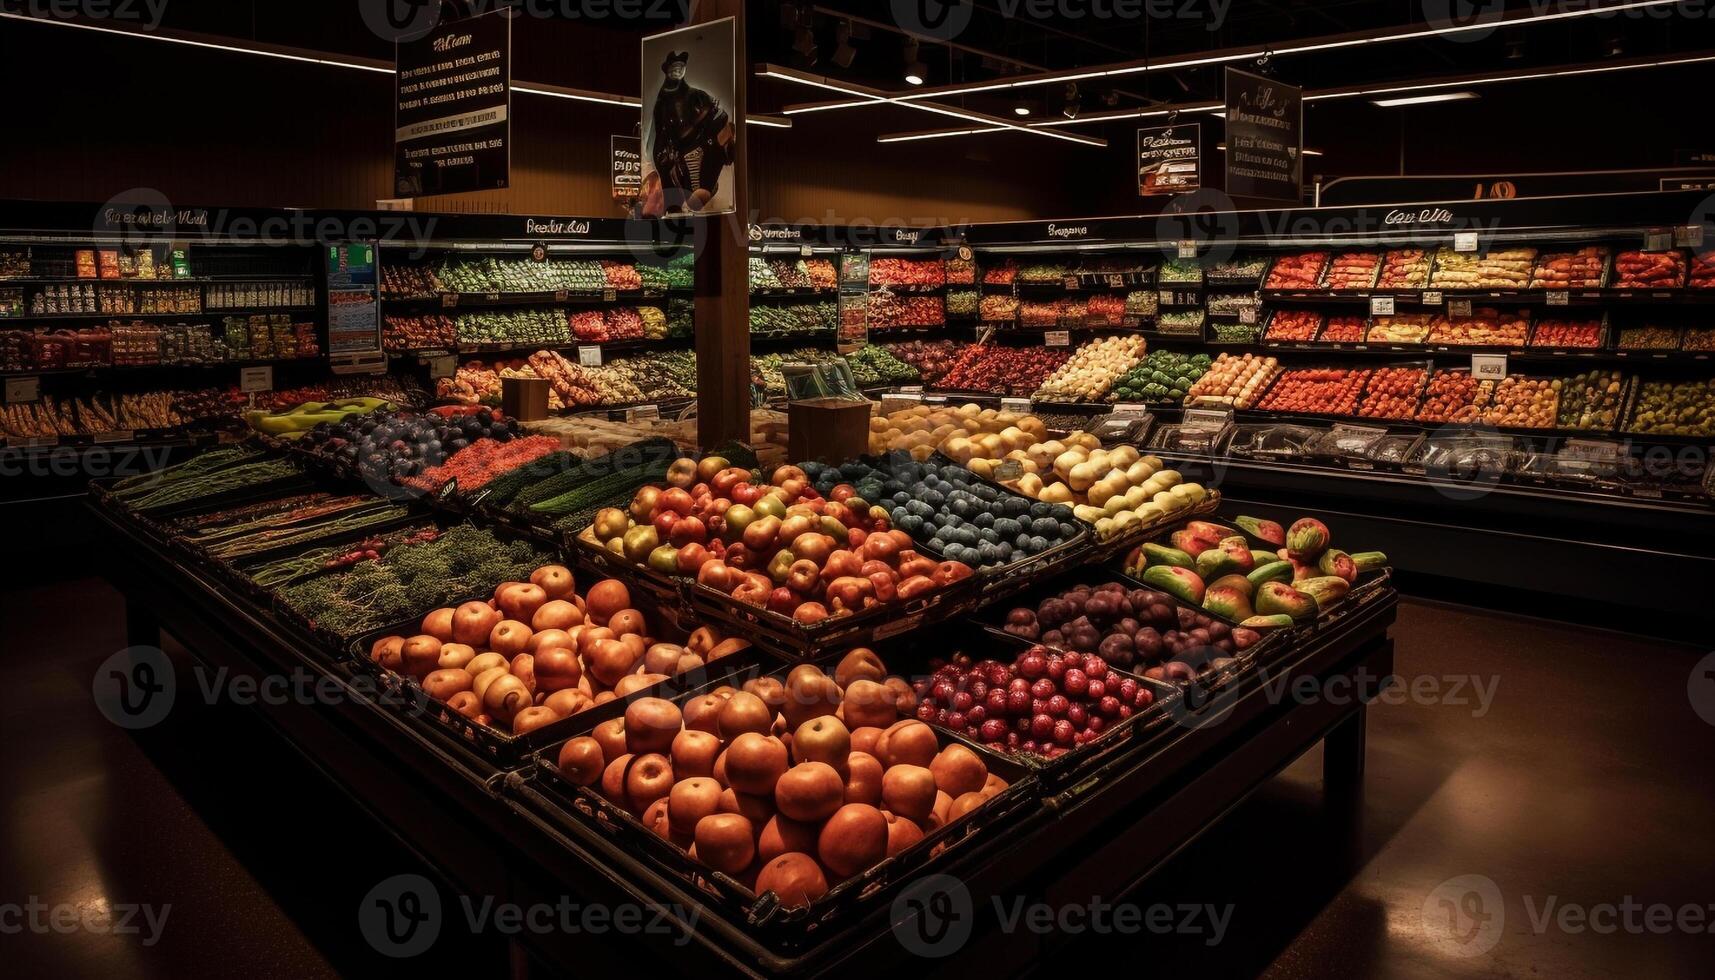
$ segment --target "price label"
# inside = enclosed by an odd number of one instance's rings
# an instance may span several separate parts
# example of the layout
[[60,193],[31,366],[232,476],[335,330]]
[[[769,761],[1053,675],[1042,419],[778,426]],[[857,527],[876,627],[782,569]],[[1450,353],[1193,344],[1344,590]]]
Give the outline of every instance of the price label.
[[1044,337],[1045,346],[1050,347],[1068,347],[1070,344],[1070,335],[1069,331],[1062,330],[1046,331]]
[[1238,310],[1238,322],[1242,325],[1256,325],[1258,321],[1258,309],[1254,307],[1243,307]]
[[1193,240],[1182,240],[1177,243],[1177,257],[1180,259],[1193,259],[1198,257],[1198,243]]
[[459,293],[444,293],[440,295],[443,308],[456,308],[459,303]]
[[1546,294],[1546,304],[1549,306],[1568,306],[1570,301],[1570,292],[1566,290],[1549,290]]
[[1391,296],[1371,296],[1370,301],[1370,315],[1377,315],[1390,316],[1395,314],[1395,298]]
[[569,299],[569,292],[566,290],[557,290],[554,294],[554,301],[557,303],[566,303]]
[[1476,252],[1479,247],[1479,236],[1477,232],[1459,232],[1454,235],[1454,252]]
[[1176,301],[1176,294],[1174,290],[1170,289],[1160,289],[1158,298],[1160,305],[1175,305]]
[[39,400],[39,376],[27,376],[7,378],[5,382],[5,401],[9,404],[32,402]]
[[628,408],[625,414],[627,422],[633,422],[652,421],[660,418],[660,410],[658,405],[645,405]]
[[1488,380],[1497,381],[1504,380],[1508,375],[1508,359],[1506,354],[1473,354],[1471,368],[1472,377],[1478,380]]
[[1703,245],[1704,237],[1704,230],[1701,224],[1676,227],[1674,235],[1675,245],[1679,247],[1699,248]]
[[1424,291],[1421,295],[1421,301],[1422,305],[1432,305],[1436,306],[1443,305],[1444,301],[1443,291],[1435,290],[1433,291]]
[[93,441],[98,444],[107,444],[133,441],[135,437],[133,430],[114,430],[106,432],[96,433]]
[[1647,230],[1644,236],[1644,250],[1654,252],[1667,251],[1673,247],[1674,234],[1672,230],[1667,228]]
[[1001,398],[1001,407],[1002,411],[1027,414],[1031,411],[1031,400],[1027,398],[1009,398]]
[[1075,275],[1066,275],[1063,280],[1063,288],[1068,291],[1075,291],[1079,289],[1080,285],[1080,279]]
[[577,349],[579,364],[583,366],[595,367],[602,365],[602,354],[600,346],[579,346]]
[[1144,403],[1117,403],[1110,414],[1115,416],[1131,418],[1142,417],[1149,414],[1149,406]]
[[1452,317],[1470,317],[1472,313],[1472,301],[1468,299],[1454,299],[1447,302],[1448,313]]
[[808,244],[801,244],[799,250],[800,257],[806,259],[813,256],[813,248]]
[[452,355],[438,355],[427,359],[430,378],[436,380],[455,377],[456,373],[456,358]]
[[920,395],[923,391],[923,386],[918,385],[912,386],[903,386],[899,389],[899,393],[906,394],[916,394]]
[[272,366],[242,367],[240,378],[240,391],[247,394],[272,391],[274,387]]

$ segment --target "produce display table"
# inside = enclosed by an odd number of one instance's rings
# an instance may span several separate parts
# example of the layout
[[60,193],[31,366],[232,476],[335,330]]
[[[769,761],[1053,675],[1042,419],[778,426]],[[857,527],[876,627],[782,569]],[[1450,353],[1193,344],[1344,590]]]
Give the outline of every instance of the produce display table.
[[[902,939],[924,924],[892,914],[900,894],[936,908],[909,880],[859,904],[854,913],[812,934],[812,944],[787,956],[761,946],[745,923],[729,921],[704,908],[689,936],[525,933],[515,940],[514,967],[527,961],[557,971],[630,971],[649,966],[747,976],[822,976],[890,968],[962,974],[985,968],[1011,974],[1058,941],[1027,930],[1003,931],[989,910],[994,896],[1060,905],[1122,897],[1274,774],[1323,741],[1327,791],[1356,801],[1363,774],[1365,706],[1392,672],[1395,595],[1384,591],[1220,690],[1208,702],[1189,706],[1074,783],[944,855],[928,871],[957,878],[972,898],[971,934],[957,954],[934,960],[917,957]],[[377,819],[373,832],[390,832],[437,870],[451,890],[524,906],[572,901],[587,905],[702,908],[696,888],[640,859],[535,789],[532,770],[501,771],[454,739],[368,698],[375,688],[340,655],[161,549],[143,524],[96,505],[92,513],[122,558],[107,567],[127,602],[130,644],[159,645],[161,631],[169,632],[202,663],[237,677],[307,677],[338,696],[269,706],[262,717],[329,781]]]

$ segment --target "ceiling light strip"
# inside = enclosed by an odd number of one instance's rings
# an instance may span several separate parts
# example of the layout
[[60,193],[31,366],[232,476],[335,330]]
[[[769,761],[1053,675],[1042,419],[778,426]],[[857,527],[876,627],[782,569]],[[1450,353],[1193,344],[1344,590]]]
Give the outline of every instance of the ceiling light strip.
[[[1705,52],[1671,58],[1636,59],[1625,63],[1575,66],[1541,71],[1526,71],[1462,77],[1448,80],[1400,83],[1305,92],[1302,99],[1309,101],[1365,97],[1448,88],[1476,87],[1507,82],[1537,80],[1602,73],[1715,62],[1715,53]],[[1206,102],[1145,110],[1085,114],[1074,120],[1037,121],[1025,125],[1035,128],[1165,117],[1176,112],[1182,115],[1219,113],[1226,107],[1222,102]],[[911,134],[919,139],[964,135],[962,131],[942,130]]]
[[867,106],[889,101],[911,101],[1149,72],[1172,71],[1254,59],[1266,55],[1285,56],[1369,45],[1447,36],[1481,30],[1510,29],[1532,24],[1593,16],[1608,16],[1628,10],[1673,5],[1680,0],[1629,0],[1621,3],[1581,6],[1573,9],[1539,13],[1524,13],[1487,20],[1481,18],[1470,24],[1425,27],[1348,36],[1326,36],[1295,45],[1247,47],[1200,56],[1139,61],[1086,70],[1039,74],[997,82],[953,85],[902,92],[895,96],[869,96],[856,100],[808,107],[788,106],[784,111],[789,115],[799,111],[819,111]]
[[[204,39],[202,35],[178,34],[159,30],[150,32],[0,11],[0,18],[49,26],[66,27],[135,39],[168,43],[207,50],[264,57],[301,63],[395,75],[394,65],[371,59],[322,57],[320,52],[261,44],[243,45]],[[642,107],[641,99],[538,83],[514,82],[511,87],[514,92],[635,109]],[[776,128],[791,128],[792,121],[776,116],[752,116],[745,119],[748,124]]]
[[859,86],[771,64],[763,64],[756,69],[759,75],[850,95],[873,98],[909,108],[980,124],[984,127],[997,127],[1045,136],[1082,145],[1104,147],[1108,145],[1105,139],[1086,137],[1044,128],[1032,128],[980,113],[928,103],[912,102],[880,96]]

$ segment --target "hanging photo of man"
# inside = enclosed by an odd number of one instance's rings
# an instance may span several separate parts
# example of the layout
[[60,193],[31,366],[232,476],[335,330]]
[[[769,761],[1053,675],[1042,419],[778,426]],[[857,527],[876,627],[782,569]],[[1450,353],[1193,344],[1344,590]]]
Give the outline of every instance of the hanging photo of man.
[[714,214],[732,211],[731,168],[737,156],[737,122],[729,112],[734,87],[733,24],[731,18],[647,38],[643,42],[643,113],[644,151],[642,189],[637,211],[644,217],[691,213]]

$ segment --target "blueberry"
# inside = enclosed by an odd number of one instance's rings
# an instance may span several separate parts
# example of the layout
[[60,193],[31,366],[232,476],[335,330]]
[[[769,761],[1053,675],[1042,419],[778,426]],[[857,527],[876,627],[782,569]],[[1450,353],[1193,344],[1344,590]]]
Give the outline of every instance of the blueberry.
[[985,510],[980,512],[975,515],[971,522],[979,528],[991,528],[995,526],[995,518],[993,514]]

